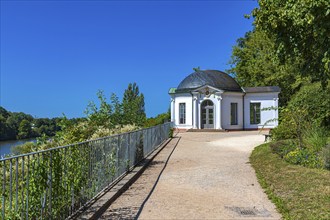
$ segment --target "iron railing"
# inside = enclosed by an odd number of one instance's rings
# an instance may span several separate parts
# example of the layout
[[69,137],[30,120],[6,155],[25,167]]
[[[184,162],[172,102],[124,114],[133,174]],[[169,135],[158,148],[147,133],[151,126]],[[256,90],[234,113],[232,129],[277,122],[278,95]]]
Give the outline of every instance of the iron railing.
[[2,219],[64,219],[73,215],[86,204],[92,200],[104,189],[117,181],[123,176],[139,162],[157,148],[163,142],[168,139],[168,135],[171,127],[171,123],[166,123],[158,126],[131,132],[65,146],[11,157],[0,160],[1,202],[1,207],[0,207]]

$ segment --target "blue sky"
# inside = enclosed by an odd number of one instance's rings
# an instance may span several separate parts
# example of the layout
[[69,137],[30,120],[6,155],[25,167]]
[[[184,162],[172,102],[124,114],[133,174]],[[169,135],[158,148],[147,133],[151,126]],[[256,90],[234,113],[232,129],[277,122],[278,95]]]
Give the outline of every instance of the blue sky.
[[39,117],[59,117],[64,113],[69,117],[82,117],[89,101],[97,101],[96,94],[99,89],[109,98],[111,93],[116,93],[120,98],[130,82],[136,82],[145,98],[147,116],[150,117],[167,111],[169,107],[168,88],[177,86],[186,76],[193,72],[192,68],[225,70],[229,68],[228,62],[237,39],[252,29],[252,20],[244,19],[244,14],[249,14],[257,5],[256,1],[134,1],[1,1],[1,72],[0,105],[13,112],[23,112]]

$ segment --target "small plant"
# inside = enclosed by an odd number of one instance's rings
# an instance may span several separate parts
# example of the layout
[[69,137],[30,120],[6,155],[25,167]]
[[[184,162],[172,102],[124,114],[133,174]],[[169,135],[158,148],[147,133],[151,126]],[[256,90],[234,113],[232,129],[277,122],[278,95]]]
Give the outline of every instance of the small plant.
[[272,151],[273,152],[277,154],[282,158],[284,158],[284,156],[293,151],[298,147],[295,146],[297,146],[294,140],[282,140],[280,141],[272,142],[270,143],[270,147]]
[[307,128],[304,132],[304,146],[313,152],[318,152],[327,145],[327,136],[326,131],[325,129],[321,127],[317,127],[315,124],[308,129]]
[[302,135],[304,130],[307,125],[306,116],[306,111],[302,109],[298,109],[293,107],[291,108],[284,108],[280,109],[280,119],[281,119],[280,123],[277,127],[272,130],[272,138],[273,140],[298,139],[299,147],[302,147]]
[[173,138],[174,128],[170,128],[169,133],[169,138]]
[[312,152],[307,149],[305,149],[297,148],[296,150],[289,152],[286,156],[285,154],[284,159],[288,162],[292,164],[300,165],[311,168],[323,168],[324,166],[323,162],[319,155]]

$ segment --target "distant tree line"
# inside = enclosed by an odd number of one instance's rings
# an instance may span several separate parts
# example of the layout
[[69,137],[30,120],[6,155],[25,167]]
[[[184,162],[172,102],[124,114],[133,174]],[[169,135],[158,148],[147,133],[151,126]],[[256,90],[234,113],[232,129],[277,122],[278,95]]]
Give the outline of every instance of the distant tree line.
[[[11,112],[0,106],[0,141],[7,140],[11,140],[31,138],[39,137],[44,135],[49,136],[54,136],[56,132],[61,130],[61,127],[59,125],[61,118],[55,117],[57,118],[35,118],[29,114],[21,112]],[[77,121],[77,119],[69,119],[73,122]]]
[[145,123],[145,127],[150,127],[165,123],[165,122],[169,122],[170,120],[170,111],[167,111],[169,112],[159,114],[155,117],[151,117],[147,119]]

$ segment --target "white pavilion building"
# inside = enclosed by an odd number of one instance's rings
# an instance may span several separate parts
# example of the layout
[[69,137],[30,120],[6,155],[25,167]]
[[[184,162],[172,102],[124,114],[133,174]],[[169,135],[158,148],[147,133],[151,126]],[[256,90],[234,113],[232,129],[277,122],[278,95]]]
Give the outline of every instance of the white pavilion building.
[[[215,70],[199,70],[189,75],[181,82],[177,88],[172,88],[168,91],[171,98],[171,120],[174,124],[175,128],[180,129],[209,129],[232,130],[245,130],[265,128],[273,128],[278,125],[277,121],[278,117],[278,95],[281,89],[277,86],[255,87],[242,87],[230,76],[223,72]],[[270,107],[276,107],[266,110],[262,110]]]

